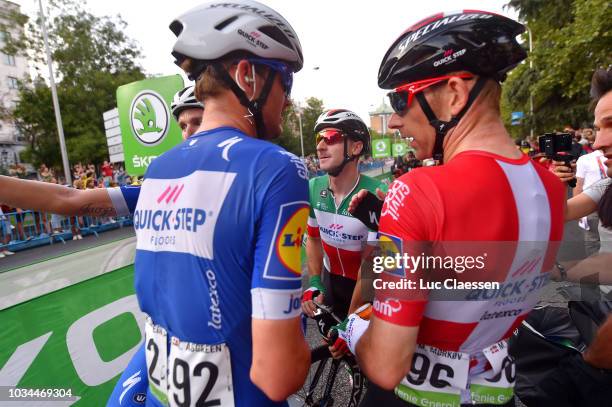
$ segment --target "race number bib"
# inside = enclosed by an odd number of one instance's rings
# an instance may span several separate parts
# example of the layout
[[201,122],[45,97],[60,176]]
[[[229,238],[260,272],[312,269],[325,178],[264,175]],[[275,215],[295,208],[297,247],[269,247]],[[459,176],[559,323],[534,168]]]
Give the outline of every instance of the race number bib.
[[509,402],[512,398],[514,394],[514,387],[516,379],[516,368],[514,360],[508,353],[508,345],[507,341],[502,341],[482,351],[493,369],[472,378],[470,388],[472,401],[479,404],[503,405]]
[[175,337],[170,337],[170,351],[166,352],[167,342],[167,334],[164,329],[153,324],[148,317],[145,330],[147,368],[151,393],[164,405],[174,407],[201,406],[209,407],[216,406],[234,406],[230,353],[226,343],[212,345],[183,342]]
[[395,389],[395,393],[404,400],[419,406],[438,405],[460,407],[462,403],[462,391],[470,389],[472,403],[499,405],[508,403],[513,396],[513,389],[516,375],[514,361],[508,354],[508,346],[507,341],[501,341],[482,350],[485,357],[491,366],[491,369],[479,375],[469,377],[470,363],[469,354],[460,352],[444,351],[433,347],[418,345],[413,358],[410,372]]
[[469,367],[469,355],[465,353],[440,350],[431,346],[418,345],[413,356],[411,369],[409,373],[395,389],[396,395],[402,399],[413,404],[423,406],[440,404],[461,407],[461,390],[467,388]]

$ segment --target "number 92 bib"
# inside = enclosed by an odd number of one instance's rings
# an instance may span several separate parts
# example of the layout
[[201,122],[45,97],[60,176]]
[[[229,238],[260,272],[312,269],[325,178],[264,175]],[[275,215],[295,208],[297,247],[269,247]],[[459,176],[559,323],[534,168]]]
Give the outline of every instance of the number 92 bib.
[[167,332],[160,326],[153,324],[151,318],[147,316],[145,328],[145,339],[146,359],[150,393],[163,405],[174,407],[201,406],[234,406],[230,353],[226,343],[216,344],[197,344],[189,342],[183,342],[174,336],[170,337],[170,351],[167,350],[168,341]]

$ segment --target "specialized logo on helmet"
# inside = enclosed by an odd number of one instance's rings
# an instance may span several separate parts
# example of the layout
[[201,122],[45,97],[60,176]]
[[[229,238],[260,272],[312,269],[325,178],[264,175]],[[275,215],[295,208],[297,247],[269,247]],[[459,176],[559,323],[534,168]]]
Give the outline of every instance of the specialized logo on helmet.
[[273,245],[270,249],[264,272],[264,278],[280,280],[292,280],[301,278],[301,250],[302,240],[305,233],[309,211],[307,202],[294,202],[282,206],[277,219]]
[[163,98],[156,92],[150,90],[146,90],[139,93],[133,100],[130,109],[130,118],[132,131],[137,140],[141,143],[148,146],[159,144],[168,133],[169,125],[169,111]]
[[401,58],[408,48],[409,44],[417,40],[423,36],[449,24],[455,22],[476,19],[487,19],[493,17],[493,14],[481,13],[466,13],[464,14],[456,14],[437,20],[434,22],[423,26],[419,28],[410,35],[404,39],[398,47],[398,53],[397,58]]

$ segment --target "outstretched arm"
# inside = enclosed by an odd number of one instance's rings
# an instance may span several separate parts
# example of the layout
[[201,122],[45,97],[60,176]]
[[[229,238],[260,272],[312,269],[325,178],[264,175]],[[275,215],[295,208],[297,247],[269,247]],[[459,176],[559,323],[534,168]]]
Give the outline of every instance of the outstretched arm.
[[0,175],[0,202],[16,207],[66,215],[116,216],[116,212],[108,192],[104,189],[78,190],[55,184],[25,180]]

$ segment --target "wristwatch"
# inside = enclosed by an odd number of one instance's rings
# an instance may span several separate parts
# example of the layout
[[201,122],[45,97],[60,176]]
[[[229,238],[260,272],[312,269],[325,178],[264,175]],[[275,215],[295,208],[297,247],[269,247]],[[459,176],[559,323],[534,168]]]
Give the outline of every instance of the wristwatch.
[[566,281],[567,279],[567,271],[566,269],[561,263],[557,262],[556,261],[555,265],[558,271],[561,278],[561,281]]

